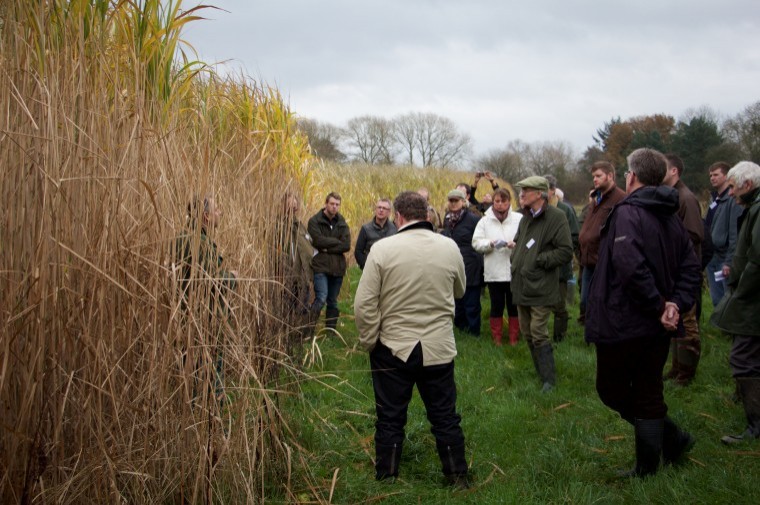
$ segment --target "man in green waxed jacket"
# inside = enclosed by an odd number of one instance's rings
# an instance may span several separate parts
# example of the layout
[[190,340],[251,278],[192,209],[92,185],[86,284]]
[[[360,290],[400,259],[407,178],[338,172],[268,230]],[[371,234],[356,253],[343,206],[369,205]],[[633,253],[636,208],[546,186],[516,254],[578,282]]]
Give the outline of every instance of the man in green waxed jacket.
[[730,444],[760,438],[760,289],[760,194],[760,166],[752,162],[744,161],[734,166],[727,174],[731,196],[745,209],[739,220],[739,230],[734,254],[727,281],[728,291],[715,309],[711,321],[714,325],[733,336],[733,342],[729,360],[733,375],[739,387],[748,423],[744,432],[738,435],[727,435],[721,439],[723,443]]
[[516,187],[520,189],[519,198],[524,217],[520,222],[514,241],[508,245],[514,248],[511,266],[512,277],[511,288],[514,302],[517,306],[521,330],[530,349],[535,368],[541,379],[544,392],[551,390],[556,382],[555,367],[552,344],[548,331],[548,321],[554,307],[558,305],[560,296],[559,289],[560,268],[572,259],[573,249],[568,221],[563,212],[548,204],[549,184],[545,177],[531,176],[517,183]]
[[332,192],[327,195],[325,202],[325,207],[315,214],[308,222],[308,231],[316,254],[312,259],[311,264],[314,275],[314,282],[315,300],[312,306],[315,316],[319,315],[323,306],[327,305],[325,321],[326,328],[336,329],[339,313],[337,301],[347,267],[345,253],[349,251],[351,247],[350,230],[344,218],[339,212],[341,198],[339,194]]

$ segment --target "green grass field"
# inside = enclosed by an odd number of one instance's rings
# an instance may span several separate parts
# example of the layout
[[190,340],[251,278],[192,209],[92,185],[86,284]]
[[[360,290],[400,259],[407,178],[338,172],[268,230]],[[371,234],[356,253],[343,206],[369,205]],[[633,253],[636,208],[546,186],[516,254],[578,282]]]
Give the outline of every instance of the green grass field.
[[595,389],[595,349],[583,343],[582,328],[575,323],[577,304],[572,308],[568,339],[555,346],[558,380],[556,390],[543,395],[526,346],[523,340],[517,347],[495,347],[491,342],[487,324],[488,308],[487,296],[483,298],[483,331],[481,339],[457,334],[458,356],[456,362],[458,401],[474,485],[471,489],[455,491],[444,486],[433,438],[419,397],[416,392],[410,408],[399,478],[395,483],[375,482],[373,466],[374,405],[367,354],[359,348],[352,315],[353,295],[359,279],[359,269],[350,269],[350,290],[344,289],[340,335],[320,333],[315,346],[308,346],[302,397],[287,405],[291,422],[309,456],[307,464],[313,486],[296,493],[300,502],[351,504],[355,503],[420,504],[459,503],[485,504],[530,503],[581,503],[744,504],[757,503],[760,477],[760,442],[728,448],[719,443],[720,435],[743,430],[745,423],[742,407],[732,401],[733,385],[727,364],[730,341],[706,323],[712,305],[706,295],[702,329],[703,355],[696,381],[686,389],[666,383],[665,392],[670,415],[698,438],[687,462],[678,468],[665,467],[656,476],[645,479],[615,479],[616,471],[633,466],[633,429],[599,401]]

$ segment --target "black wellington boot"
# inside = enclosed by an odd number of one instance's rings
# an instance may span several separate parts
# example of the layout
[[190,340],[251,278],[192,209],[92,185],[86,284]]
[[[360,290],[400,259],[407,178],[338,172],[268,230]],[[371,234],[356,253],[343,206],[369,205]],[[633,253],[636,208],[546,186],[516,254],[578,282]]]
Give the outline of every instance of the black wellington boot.
[[375,464],[376,476],[376,480],[382,480],[395,478],[398,476],[399,466],[402,450],[402,443],[390,445],[380,445],[376,444],[376,459]]
[[437,444],[437,448],[441,462],[443,473],[447,483],[455,488],[466,489],[470,487],[468,472],[468,468],[465,456],[465,448],[464,444],[454,446]]
[[655,474],[659,467],[663,447],[664,419],[635,419],[635,441],[636,463],[635,467],[630,471],[622,473],[620,477],[644,477]]
[[743,404],[747,420],[747,427],[743,433],[736,435],[728,435],[721,438],[722,443],[729,445],[755,439],[760,438],[760,378],[756,377],[744,377],[736,379],[741,391],[741,400]]
[[546,345],[535,349],[538,373],[542,382],[542,392],[547,392],[553,389],[556,383],[556,376],[555,363],[553,355],[553,349],[551,345]]
[[663,442],[662,449],[664,464],[678,464],[682,462],[684,457],[693,447],[697,440],[689,433],[680,429],[668,416],[664,420]]
[[340,312],[337,308],[333,308],[327,307],[325,317],[325,327],[335,330],[336,328]]

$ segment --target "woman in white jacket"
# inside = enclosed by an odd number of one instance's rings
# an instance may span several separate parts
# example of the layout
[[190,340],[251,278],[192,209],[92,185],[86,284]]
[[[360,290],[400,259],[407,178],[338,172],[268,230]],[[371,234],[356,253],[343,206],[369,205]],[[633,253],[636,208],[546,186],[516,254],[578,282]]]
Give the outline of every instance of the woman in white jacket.
[[514,245],[513,241],[522,215],[511,210],[511,197],[509,192],[503,188],[498,188],[493,195],[493,205],[479,222],[473,234],[472,245],[474,249],[484,255],[484,279],[488,287],[491,305],[490,316],[490,327],[493,340],[497,347],[501,345],[504,321],[503,314],[506,305],[509,321],[509,337],[511,346],[517,345],[519,330],[517,307],[513,304],[510,286],[511,277],[510,266],[510,258]]

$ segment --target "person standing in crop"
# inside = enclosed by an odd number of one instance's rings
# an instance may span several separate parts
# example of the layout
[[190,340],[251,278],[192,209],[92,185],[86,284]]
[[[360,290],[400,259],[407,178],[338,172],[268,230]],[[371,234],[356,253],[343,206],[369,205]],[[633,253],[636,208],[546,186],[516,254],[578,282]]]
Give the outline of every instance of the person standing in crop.
[[[229,314],[229,298],[236,287],[237,272],[225,270],[223,257],[218,251],[216,243],[210,238],[221,219],[222,213],[213,196],[209,195],[203,198],[194,198],[187,207],[188,217],[188,227],[174,242],[172,269],[177,272],[180,290],[180,301],[184,314],[190,319],[201,313],[192,326],[208,330],[200,335],[202,339],[211,337],[212,342],[202,341],[198,349],[213,349],[214,375],[214,391],[219,403],[223,403],[224,396],[223,385],[223,345],[224,324]],[[201,358],[198,363],[205,362]]]
[[454,359],[457,353],[453,330],[454,300],[465,293],[465,266],[459,250],[454,242],[435,233],[432,224],[427,221],[427,201],[416,192],[407,191],[397,195],[394,204],[398,233],[376,243],[371,250],[356,292],[354,307],[360,344],[369,351],[377,419],[375,426],[375,476],[378,481],[398,477],[408,409],[415,384],[426,409],[445,477],[450,485],[468,487],[468,467],[465,455],[465,439],[460,425],[461,417],[456,411],[456,386],[454,378]]
[[312,269],[314,273],[314,282],[315,300],[312,305],[315,318],[319,317],[322,307],[326,304],[325,324],[327,328],[335,329],[340,315],[337,301],[347,266],[345,254],[350,250],[351,244],[350,230],[343,216],[339,213],[341,198],[339,194],[332,192],[327,195],[324,208],[311,217],[308,223],[308,231],[316,253],[311,262]]

